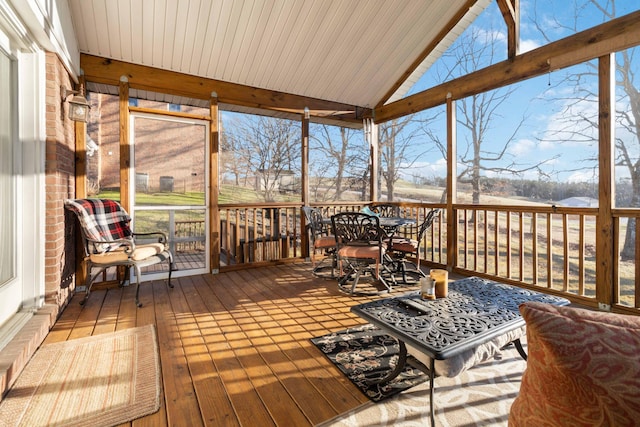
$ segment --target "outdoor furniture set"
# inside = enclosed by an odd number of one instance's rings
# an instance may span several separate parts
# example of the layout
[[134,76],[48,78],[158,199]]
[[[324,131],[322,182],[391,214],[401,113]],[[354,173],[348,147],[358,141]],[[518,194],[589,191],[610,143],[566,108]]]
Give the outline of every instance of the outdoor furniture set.
[[[397,235],[402,227],[417,225],[415,219],[400,216],[399,207],[391,205],[366,206],[361,212],[342,212],[329,217],[323,217],[319,208],[302,207],[310,228],[313,271],[315,275],[323,275],[327,268],[331,270],[330,278],[337,278],[339,288],[350,294],[376,294],[390,291],[396,284],[417,284],[419,279],[426,276],[420,268],[420,247],[424,234],[431,225],[438,210],[430,210],[418,227],[416,239]],[[369,275],[382,286],[382,291],[368,286],[366,291],[358,287],[360,280],[364,275]],[[321,263],[316,262],[316,251],[324,252],[325,257]],[[331,265],[322,265],[326,259]],[[409,256],[416,260],[409,260]]]

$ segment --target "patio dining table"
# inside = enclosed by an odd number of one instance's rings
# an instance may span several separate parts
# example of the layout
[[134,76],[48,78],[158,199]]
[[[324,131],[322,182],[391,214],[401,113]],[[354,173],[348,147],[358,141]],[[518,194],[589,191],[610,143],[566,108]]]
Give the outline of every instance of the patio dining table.
[[[435,361],[451,359],[509,332],[525,326],[525,322],[519,312],[519,304],[529,301],[537,301],[557,305],[566,305],[570,303],[567,299],[476,277],[470,277],[449,283],[449,292],[447,297],[434,300],[423,300],[417,292],[411,292],[401,296],[378,300],[351,307],[351,311],[397,339],[400,346],[399,360],[395,369],[381,381],[388,382],[400,373],[407,358],[407,346],[427,356],[431,360],[427,370],[430,378],[430,410],[431,426],[435,425],[434,398]],[[518,337],[513,342],[520,355],[526,360],[526,354]]]
[[[379,224],[385,231],[390,236],[396,233],[402,227],[412,225],[416,225],[416,221],[414,218],[396,217],[385,217],[379,216]],[[324,217],[321,222],[325,225],[331,226],[331,217]]]

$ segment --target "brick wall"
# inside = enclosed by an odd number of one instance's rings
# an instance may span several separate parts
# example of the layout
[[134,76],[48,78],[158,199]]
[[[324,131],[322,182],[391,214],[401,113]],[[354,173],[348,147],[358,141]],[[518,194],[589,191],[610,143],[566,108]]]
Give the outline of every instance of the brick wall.
[[75,267],[75,225],[72,218],[64,211],[63,200],[75,196],[75,145],[74,122],[68,119],[68,102],[62,103],[60,93],[60,86],[64,85],[68,88],[73,88],[73,83],[63,65],[55,54],[47,53],[46,68],[46,155],[45,167],[46,179],[45,189],[46,193],[45,260],[45,302],[62,306],[67,302],[73,287]]
[[[204,179],[205,165],[204,128],[172,122],[162,122],[145,118],[137,121],[136,128],[136,146],[135,160],[136,172],[145,174],[148,183],[147,187],[149,192],[161,191],[161,177],[170,177],[175,192],[192,191],[204,191],[205,185]],[[88,133],[99,148],[87,161],[89,187],[104,189],[119,188],[120,176],[119,151],[119,125],[118,96],[91,93],[89,98],[92,105],[90,122],[88,126]],[[138,107],[168,111],[168,103],[139,100]],[[205,115],[210,111],[201,108],[182,106],[181,112]]]

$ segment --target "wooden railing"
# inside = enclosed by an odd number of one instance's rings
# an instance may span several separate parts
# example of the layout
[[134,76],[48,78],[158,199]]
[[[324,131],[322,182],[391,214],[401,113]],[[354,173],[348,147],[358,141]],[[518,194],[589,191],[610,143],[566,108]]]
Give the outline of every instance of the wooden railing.
[[[613,209],[614,234],[614,256],[616,260],[613,267],[613,302],[614,306],[640,309],[640,264],[639,260],[640,252],[640,211],[636,209]],[[635,243],[632,253],[622,255],[625,238],[627,231],[627,227],[631,227],[630,232],[635,235]]]
[[205,251],[205,221],[201,220],[189,220],[187,221],[175,221],[172,243],[175,244],[175,250],[179,252],[200,251]]
[[301,256],[301,239],[300,204],[291,204],[231,205],[220,205],[220,255],[221,267],[272,261],[280,261],[290,258],[296,258]]
[[[445,268],[466,275],[477,275],[569,297],[573,300],[590,306],[603,308],[597,298],[598,294],[596,279],[596,223],[599,209],[544,206],[471,205],[463,204],[454,205],[454,222],[449,224],[445,204],[399,203],[401,216],[413,218],[418,225],[430,209],[440,208],[431,228],[425,234],[421,243],[421,262],[427,266]],[[257,204],[253,205],[225,205],[220,207],[221,229],[221,269],[266,262],[281,262],[291,259],[308,257],[308,248],[300,204]],[[635,256],[630,260],[620,260],[619,254],[628,220],[640,218],[640,211],[616,209],[614,213],[615,243],[613,289],[611,305],[623,311],[637,312],[640,307],[640,285],[635,278],[640,278],[640,263],[635,262]],[[323,215],[330,216],[339,212],[360,210],[365,203],[314,204],[322,209]],[[417,225],[399,230],[402,235],[415,238],[417,234]],[[634,224],[636,234],[640,232],[640,221]],[[457,238],[450,239],[448,235],[452,230]],[[454,250],[449,250],[450,241],[455,245]]]
[[556,291],[563,294],[567,293],[590,299],[595,298],[595,225],[597,209],[507,206],[457,205],[457,258],[456,267],[461,271],[481,274]]

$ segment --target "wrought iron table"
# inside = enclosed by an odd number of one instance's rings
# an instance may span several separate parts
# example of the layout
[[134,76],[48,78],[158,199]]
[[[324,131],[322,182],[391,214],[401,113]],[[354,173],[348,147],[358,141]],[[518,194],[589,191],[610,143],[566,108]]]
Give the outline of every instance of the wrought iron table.
[[[430,410],[431,424],[434,425],[435,419],[433,400],[435,369],[435,360],[445,360],[490,341],[499,336],[525,325],[525,321],[520,315],[518,307],[523,302],[536,301],[559,305],[570,304],[567,299],[475,277],[471,277],[449,283],[448,297],[434,300],[423,300],[416,291],[397,297],[387,298],[351,307],[351,311],[398,339],[400,344],[400,358],[396,367],[384,380],[388,381],[398,375],[406,361],[407,352],[405,343],[429,356],[431,362],[429,367],[430,383]],[[513,342],[521,356],[526,360],[526,355],[518,338]]]
[[[378,217],[380,225],[386,231],[392,234],[396,232],[398,228],[405,226],[414,225],[416,224],[416,220],[413,218],[397,217]],[[331,217],[323,217],[321,222],[325,225],[331,226]]]

